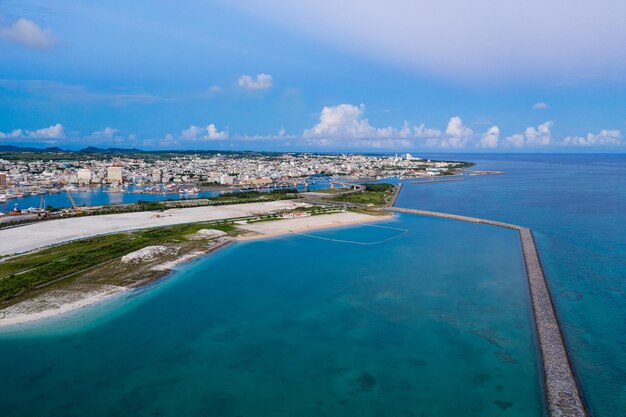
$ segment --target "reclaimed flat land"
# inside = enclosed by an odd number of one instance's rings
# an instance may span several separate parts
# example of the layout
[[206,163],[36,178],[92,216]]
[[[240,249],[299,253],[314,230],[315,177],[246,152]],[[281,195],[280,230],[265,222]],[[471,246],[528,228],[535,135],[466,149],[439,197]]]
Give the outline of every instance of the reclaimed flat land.
[[[124,286],[132,285],[138,280],[145,278],[134,273],[140,271],[132,271],[130,279],[125,273],[123,278],[117,277],[111,262],[127,254],[152,245],[175,244],[176,250],[186,252],[199,249],[207,243],[197,240],[191,240],[187,238],[202,229],[210,228],[232,233],[234,227],[226,225],[184,224],[180,225],[100,236],[67,243],[21,256],[10,258],[0,262],[0,307],[27,298],[33,293],[45,292],[51,284],[59,285],[75,281],[93,271],[98,272],[87,284],[102,284]],[[124,268],[124,272],[128,272],[128,268]]]
[[294,209],[305,205],[299,202],[285,200],[271,202],[216,206],[198,207],[167,210],[163,212],[140,212],[95,216],[77,217],[30,224],[19,227],[0,230],[0,256],[19,254],[70,241],[94,236],[121,232],[125,231],[189,223],[254,216]]

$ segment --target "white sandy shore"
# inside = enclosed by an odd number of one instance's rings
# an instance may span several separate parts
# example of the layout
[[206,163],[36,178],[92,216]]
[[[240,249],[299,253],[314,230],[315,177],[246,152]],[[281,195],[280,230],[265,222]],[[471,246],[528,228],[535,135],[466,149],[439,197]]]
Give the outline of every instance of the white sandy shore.
[[0,328],[12,326],[16,326],[64,315],[85,307],[101,303],[129,290],[128,288],[110,285],[100,285],[89,291],[67,291],[57,290],[11,306],[0,311]]
[[254,235],[248,235],[240,237],[241,240],[257,239],[293,233],[299,233],[312,230],[344,226],[353,224],[366,223],[388,219],[391,216],[375,216],[359,213],[346,212],[332,214],[293,218],[276,221],[254,223],[238,226],[238,228],[255,233]]
[[244,217],[271,213],[301,207],[307,205],[300,202],[287,200],[270,202],[204,207],[199,207],[168,210],[162,213],[154,212],[143,212],[82,217],[54,220],[26,225],[8,229],[0,230],[0,256],[16,254],[32,251],[37,249],[70,241],[99,235],[139,229],[187,223]]
[[[101,285],[91,287],[88,291],[54,290],[45,294],[0,310],[0,328],[11,326],[15,326],[55,317],[72,312],[85,307],[95,305],[131,289],[112,285]],[[344,226],[353,224],[366,223],[388,219],[390,216],[375,216],[359,213],[346,212],[272,221],[255,223],[238,226],[238,228],[255,234],[238,238],[242,240],[272,237],[291,233]],[[182,263],[206,254],[206,251],[196,251],[182,255],[175,259],[155,266],[151,269],[165,271],[170,270]],[[220,247],[229,242],[232,238],[220,237],[216,243],[216,247]]]

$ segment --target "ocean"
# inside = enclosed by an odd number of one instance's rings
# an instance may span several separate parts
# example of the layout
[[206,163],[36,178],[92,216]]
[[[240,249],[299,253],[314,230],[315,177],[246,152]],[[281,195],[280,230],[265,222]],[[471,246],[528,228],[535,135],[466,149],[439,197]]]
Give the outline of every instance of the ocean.
[[[456,159],[477,162],[475,169],[506,171],[504,175],[473,177],[465,181],[435,184],[404,186],[396,205],[494,219],[526,226],[532,229],[573,365],[580,381],[585,399],[592,416],[626,416],[626,154],[581,154],[483,155],[455,155]],[[451,155],[429,155],[433,158],[447,157]]]
[[[295,235],[235,244],[187,265],[156,284],[121,299],[56,320],[0,335],[0,411],[3,416],[213,415],[218,416],[545,416],[541,371],[520,244],[515,231],[490,226],[403,214],[385,222],[313,232],[316,237]],[[478,163],[477,169],[505,170],[505,175],[470,177],[464,181],[433,184],[405,184],[395,205],[469,215],[532,227],[574,366],[593,416],[619,417],[626,408],[625,263],[626,158],[622,155],[455,155],[453,156]]]

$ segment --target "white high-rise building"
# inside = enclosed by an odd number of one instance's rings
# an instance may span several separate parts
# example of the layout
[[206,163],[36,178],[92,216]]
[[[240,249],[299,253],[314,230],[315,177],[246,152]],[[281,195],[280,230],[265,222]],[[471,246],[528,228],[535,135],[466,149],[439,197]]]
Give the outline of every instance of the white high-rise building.
[[77,170],[77,179],[79,184],[88,184],[91,182],[92,178],[92,171],[89,169],[83,168]]
[[122,168],[119,166],[110,166],[107,170],[107,178],[110,183],[116,183],[120,184],[123,183],[123,179]]
[[154,169],[152,173],[152,182],[155,183],[161,183],[162,179],[162,174],[161,170],[158,169]]

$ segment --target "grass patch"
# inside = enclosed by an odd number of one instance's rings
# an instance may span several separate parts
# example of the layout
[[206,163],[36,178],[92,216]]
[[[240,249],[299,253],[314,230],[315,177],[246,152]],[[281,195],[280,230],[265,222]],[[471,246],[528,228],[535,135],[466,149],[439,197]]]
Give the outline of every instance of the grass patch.
[[357,204],[381,206],[385,205],[392,196],[395,188],[393,184],[383,183],[379,183],[375,184],[362,184],[366,187],[364,191],[357,193],[339,196],[336,197],[332,200],[343,202]]
[[6,304],[18,297],[23,298],[30,293],[48,284],[70,278],[81,272],[113,260],[147,246],[171,243],[175,241],[187,241],[186,236],[193,234],[199,230],[208,228],[221,230],[228,233],[234,233],[234,227],[229,224],[217,224],[197,223],[164,227],[100,236],[67,243],[40,251],[8,259],[0,263],[0,307]]
[[331,194],[342,193],[347,192],[351,190],[350,188],[326,188],[328,189],[323,189],[311,191],[313,192],[320,193]]

